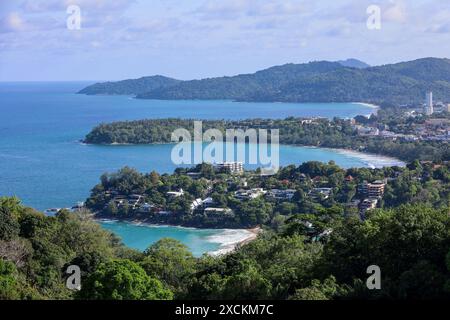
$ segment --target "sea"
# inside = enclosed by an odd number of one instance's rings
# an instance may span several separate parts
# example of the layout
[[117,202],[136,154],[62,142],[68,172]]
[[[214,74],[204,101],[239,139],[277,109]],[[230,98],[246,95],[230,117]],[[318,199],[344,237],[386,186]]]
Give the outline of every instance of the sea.
[[[69,207],[88,198],[91,189],[99,182],[100,175],[106,172],[113,172],[125,166],[133,167],[142,172],[156,171],[170,174],[177,166],[171,160],[172,145],[167,144],[151,145],[121,145],[107,146],[87,145],[80,142],[95,125],[112,121],[162,118],[209,119],[228,119],[306,117],[349,118],[360,114],[368,115],[375,111],[373,106],[355,103],[249,103],[220,100],[207,101],[197,100],[164,101],[158,100],[139,100],[129,96],[88,96],[75,93],[93,82],[2,82],[0,86],[0,196],[18,196],[25,205],[41,210]],[[250,234],[245,230],[204,230],[167,226],[155,226],[114,221],[101,221],[101,226],[119,235],[127,246],[142,250],[163,237],[172,237],[184,243],[198,256],[206,252],[214,252],[246,238]],[[280,165],[297,164],[310,160],[326,162],[332,160],[342,167],[377,167],[404,164],[396,159],[339,150],[289,146],[280,146]]]

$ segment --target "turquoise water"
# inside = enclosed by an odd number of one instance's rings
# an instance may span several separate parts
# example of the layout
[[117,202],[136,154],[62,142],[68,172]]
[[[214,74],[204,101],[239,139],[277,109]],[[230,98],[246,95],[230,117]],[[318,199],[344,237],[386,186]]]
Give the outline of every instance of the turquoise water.
[[204,230],[172,227],[166,226],[153,226],[139,225],[113,221],[99,223],[105,228],[108,229],[126,239],[126,242],[129,247],[143,251],[151,244],[165,237],[177,239],[182,242],[188,245],[194,255],[199,256],[206,252],[214,251],[218,249],[218,243],[211,242],[208,237],[214,236],[216,234],[221,232],[221,230]]
[[[90,190],[99,180],[101,173],[115,171],[126,165],[133,167],[144,172],[155,171],[171,173],[176,167],[170,160],[171,145],[137,146],[100,146],[84,145],[78,142],[97,124],[109,121],[173,117],[207,119],[278,118],[293,116],[351,117],[360,114],[369,114],[374,109],[356,104],[292,104],[270,103],[239,103],[228,101],[168,101],[138,100],[123,96],[88,96],[73,94],[90,83],[0,83],[0,195],[17,195],[25,204],[41,210],[53,207],[67,207],[87,198]],[[332,160],[344,167],[367,166],[371,160],[330,150],[281,146],[280,151],[280,161],[282,165],[312,160],[327,161]],[[202,247],[199,233],[204,231],[171,228],[158,230],[141,227],[140,231],[149,237],[137,233],[132,236],[123,231],[123,225],[112,225],[108,227],[124,237],[125,243],[131,245],[144,239],[145,245],[136,243],[136,247],[143,248],[160,236],[174,232],[174,236],[182,240],[201,251],[207,251],[218,247],[217,243],[208,243]],[[199,238],[191,237],[194,233]]]

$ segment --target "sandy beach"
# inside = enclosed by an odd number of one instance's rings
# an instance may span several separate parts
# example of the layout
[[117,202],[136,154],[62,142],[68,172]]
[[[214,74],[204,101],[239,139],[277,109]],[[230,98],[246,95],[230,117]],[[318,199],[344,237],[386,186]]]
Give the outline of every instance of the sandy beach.
[[361,152],[349,149],[331,149],[339,153],[347,155],[358,158],[367,163],[367,166],[372,169],[377,168],[387,167],[394,166],[405,167],[406,163],[403,161],[394,157],[392,157],[381,155],[369,153]]
[[227,231],[234,232],[239,232],[239,236],[233,237],[232,235],[230,238],[230,242],[222,244],[219,250],[207,253],[213,256],[217,256],[226,254],[234,251],[238,248],[247,244],[256,239],[262,230],[259,226],[255,228],[238,230],[240,229],[232,230]]
[[377,115],[378,111],[380,108],[380,106],[374,104],[363,102],[353,102],[353,104],[356,104],[371,108],[374,110],[369,114],[365,115],[368,117],[370,117],[372,114]]

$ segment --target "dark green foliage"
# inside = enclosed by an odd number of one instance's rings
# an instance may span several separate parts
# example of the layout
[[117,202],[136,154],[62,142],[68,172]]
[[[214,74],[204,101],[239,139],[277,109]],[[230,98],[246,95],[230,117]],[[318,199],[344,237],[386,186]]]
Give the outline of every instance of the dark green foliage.
[[340,281],[350,283],[354,277],[362,279],[366,277],[366,268],[370,265],[377,265],[381,268],[383,281],[383,293],[387,296],[398,298],[434,298],[444,295],[444,286],[448,275],[445,262],[445,258],[450,246],[450,221],[448,208],[441,210],[434,210],[425,206],[404,205],[393,210],[376,212],[367,220],[363,222],[355,221],[343,225],[334,232],[324,249],[324,259],[327,265],[326,269]]
[[0,198],[0,240],[9,240],[13,239],[18,236],[20,230],[20,226],[17,220],[19,213],[20,206],[20,202],[15,198]]
[[[76,214],[62,210],[54,217],[48,217],[31,209],[23,207],[17,198],[0,198],[1,227],[0,252],[0,299],[69,299],[73,297],[74,293],[65,287],[66,270],[69,265],[76,265],[80,267],[83,282],[97,272],[112,259],[123,256],[138,257],[130,252],[125,253],[126,249],[116,242],[116,238],[104,230],[85,213],[81,212]],[[161,283],[154,279],[149,278],[141,268],[136,265],[138,274],[145,275],[138,281],[137,290],[147,289],[141,292],[140,298],[152,299],[171,298],[171,293],[162,287]],[[117,298],[126,296],[127,293],[121,292],[124,282],[118,279],[111,280],[109,284],[103,284],[113,291],[117,291]],[[139,296],[131,287],[129,299],[134,295]],[[86,299],[94,296],[85,295]],[[125,261],[123,268],[128,267]],[[117,260],[120,266],[121,260]],[[116,298],[113,294],[110,298]]]
[[[286,236],[267,233],[234,253],[224,257],[214,258],[202,258],[197,275],[190,290],[191,297],[195,299],[212,299],[216,298],[235,299],[283,299],[318,300],[341,299],[422,299],[449,298],[450,273],[446,263],[449,248],[450,234],[448,210],[435,210],[422,206],[407,205],[393,210],[376,212],[366,221],[353,221],[335,229],[330,239],[322,245],[318,243],[307,244],[303,237],[292,235]],[[374,264],[381,267],[381,290],[368,290],[365,281],[369,275],[366,272],[367,267]]]
[[161,76],[152,76],[150,77],[143,77],[139,79],[131,80],[127,80],[115,82],[97,83],[89,86],[85,88],[79,92],[80,94],[97,95],[107,94],[110,95],[132,95],[141,94],[153,90],[173,86],[181,81]]
[[187,288],[193,277],[196,270],[196,260],[187,247],[178,241],[173,239],[166,238],[160,240],[148,248],[144,253],[145,256],[140,263],[141,267],[152,277],[158,278],[166,284],[177,296],[188,297]]
[[82,289],[79,293],[78,297],[84,299],[107,300],[170,300],[173,296],[171,292],[163,287],[161,283],[156,279],[149,277],[141,267],[132,261],[126,260],[113,260],[100,265],[87,279],[83,284]]
[[0,259],[0,300],[10,300],[19,299],[20,297],[17,280],[17,271],[14,264],[10,262]]

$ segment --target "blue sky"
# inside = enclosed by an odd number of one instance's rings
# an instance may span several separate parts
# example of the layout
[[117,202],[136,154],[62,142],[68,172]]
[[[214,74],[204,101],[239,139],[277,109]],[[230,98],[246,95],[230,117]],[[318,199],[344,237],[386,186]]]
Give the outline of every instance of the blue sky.
[[[450,57],[450,1],[446,0],[218,0],[6,0],[0,0],[0,81],[114,80],[160,74],[182,79],[192,79],[252,72],[275,65],[306,62],[314,60],[338,60],[353,57],[374,65],[410,60],[423,57]],[[67,6],[77,4],[81,10],[81,30],[68,30],[66,26]],[[369,5],[378,5],[381,9],[381,30],[369,30],[366,25],[368,17],[366,10]]]

